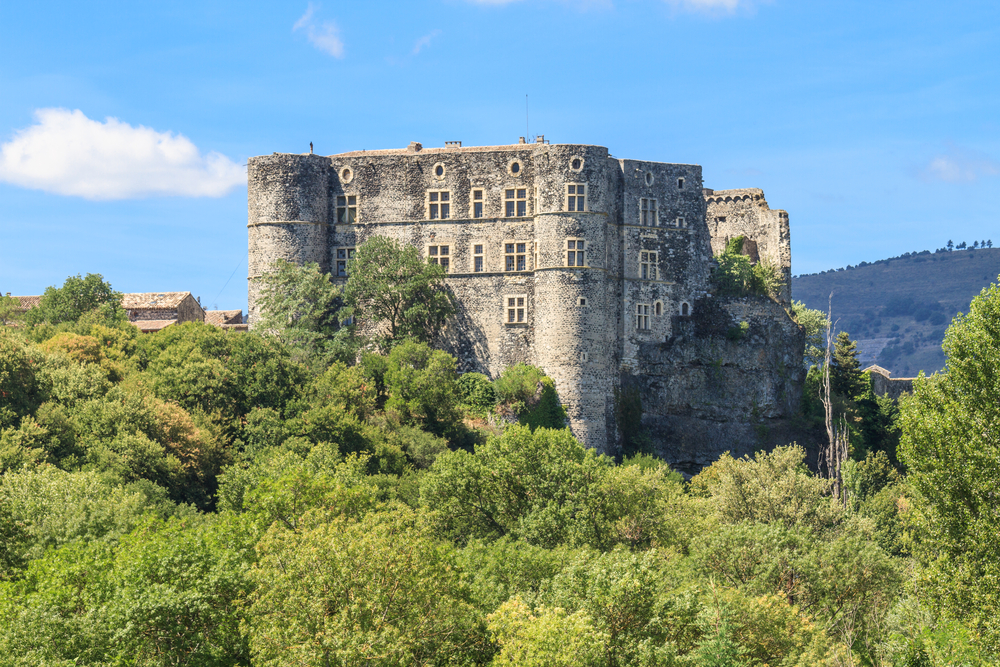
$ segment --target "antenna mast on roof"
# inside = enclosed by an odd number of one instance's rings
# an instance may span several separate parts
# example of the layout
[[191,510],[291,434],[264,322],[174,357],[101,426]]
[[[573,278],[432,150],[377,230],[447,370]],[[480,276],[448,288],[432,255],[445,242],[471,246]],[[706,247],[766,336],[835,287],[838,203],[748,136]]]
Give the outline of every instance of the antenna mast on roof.
[[529,129],[528,101],[528,94],[525,95],[526,113],[526,132],[525,139],[530,143],[531,141]]

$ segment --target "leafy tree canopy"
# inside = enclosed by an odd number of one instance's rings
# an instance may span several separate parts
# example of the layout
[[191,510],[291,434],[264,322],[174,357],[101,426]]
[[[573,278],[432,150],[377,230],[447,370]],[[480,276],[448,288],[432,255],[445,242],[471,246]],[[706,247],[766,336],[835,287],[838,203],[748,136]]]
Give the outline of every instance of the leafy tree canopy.
[[455,312],[454,302],[444,283],[445,271],[441,266],[424,260],[415,247],[381,236],[373,236],[358,248],[348,267],[348,280],[344,290],[344,299],[357,318],[367,326],[376,328],[387,343],[392,346],[407,337],[422,341],[431,341]]
[[100,308],[107,318],[114,321],[125,320],[125,313],[121,306],[122,293],[113,290],[110,284],[99,274],[88,274],[82,278],[79,274],[67,278],[62,287],[47,287],[38,307],[30,309],[23,318],[29,324],[38,324],[44,322],[55,325],[68,322],[75,322],[84,314]]

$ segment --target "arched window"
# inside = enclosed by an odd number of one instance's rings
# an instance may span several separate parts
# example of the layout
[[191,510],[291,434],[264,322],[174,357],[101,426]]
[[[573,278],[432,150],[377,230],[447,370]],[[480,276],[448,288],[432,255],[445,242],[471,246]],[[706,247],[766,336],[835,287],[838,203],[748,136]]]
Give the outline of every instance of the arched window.
[[655,304],[654,308],[654,312],[656,316],[658,316],[662,315],[662,302],[657,301]]
[[684,316],[689,316],[690,314],[690,308],[688,303],[685,302],[681,304],[681,315]]

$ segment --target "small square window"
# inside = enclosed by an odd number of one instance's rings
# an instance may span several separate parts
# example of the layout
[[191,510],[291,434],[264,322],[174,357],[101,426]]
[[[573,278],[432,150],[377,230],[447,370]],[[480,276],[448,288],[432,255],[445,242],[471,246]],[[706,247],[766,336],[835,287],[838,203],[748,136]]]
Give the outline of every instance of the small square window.
[[576,266],[585,266],[586,242],[584,239],[568,239],[567,244],[566,265],[571,267]]
[[588,301],[586,297],[579,297],[578,302],[578,306],[583,307],[587,307],[588,303]]
[[505,297],[506,321],[507,324],[519,324],[526,323],[527,319],[526,315],[527,311],[526,305],[527,299],[526,295],[510,295]]
[[587,186],[584,184],[567,184],[566,210],[572,212],[583,212],[587,210],[586,201],[586,192]]
[[337,196],[337,224],[355,224],[357,220],[357,196]]
[[450,219],[450,191],[428,191],[427,195],[427,218],[432,220],[437,219]]
[[506,189],[504,194],[505,204],[505,217],[523,217],[527,215],[526,200],[527,189],[523,188],[518,189]]
[[475,273],[484,272],[485,268],[484,253],[484,244],[474,244],[472,247],[473,262],[472,271]]
[[677,188],[679,189],[683,189],[684,187],[685,179],[683,178],[678,178],[677,181]]
[[449,272],[450,264],[450,246],[446,245],[432,245],[427,248],[428,261],[433,264],[437,264],[441,266],[446,273]]
[[504,244],[504,261],[505,271],[527,271],[527,265],[526,261],[527,255],[527,242],[508,242]]
[[348,264],[350,259],[353,259],[355,252],[355,247],[342,247],[336,249],[336,275],[339,277],[346,277],[347,275]]

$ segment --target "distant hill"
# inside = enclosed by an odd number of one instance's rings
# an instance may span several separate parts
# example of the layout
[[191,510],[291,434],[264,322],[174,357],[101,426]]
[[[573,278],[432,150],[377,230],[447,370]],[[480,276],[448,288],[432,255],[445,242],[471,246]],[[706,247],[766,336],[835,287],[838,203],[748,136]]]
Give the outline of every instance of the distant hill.
[[833,320],[839,319],[837,330],[847,332],[857,341],[863,367],[874,362],[891,371],[895,377],[914,377],[921,370],[928,374],[943,369],[945,360],[941,348],[945,330],[956,313],[968,311],[969,303],[983,288],[996,281],[1000,272],[1000,248],[906,253],[900,257],[814,274],[792,276],[792,297],[815,309],[827,311],[829,294],[833,292]]

